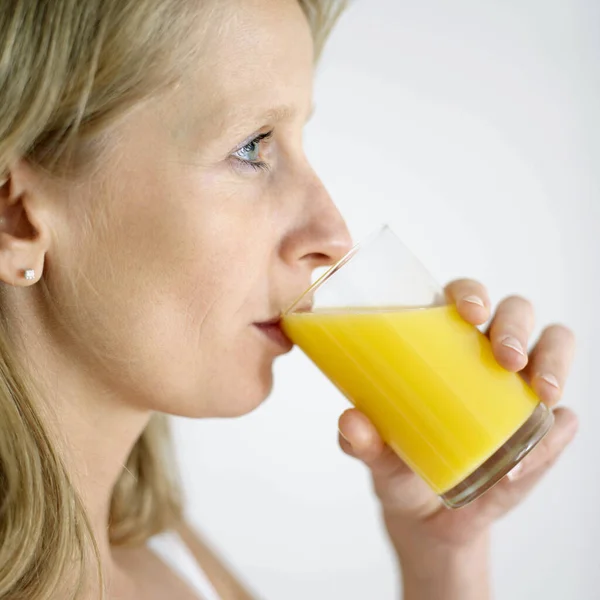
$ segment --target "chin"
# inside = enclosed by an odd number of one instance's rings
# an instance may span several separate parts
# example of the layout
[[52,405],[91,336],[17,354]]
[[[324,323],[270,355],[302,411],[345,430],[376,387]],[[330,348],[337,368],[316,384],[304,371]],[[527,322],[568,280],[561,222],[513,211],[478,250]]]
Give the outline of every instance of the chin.
[[261,361],[261,362],[245,372],[238,373],[232,376],[225,382],[220,391],[213,395],[210,406],[213,410],[216,418],[234,418],[243,416],[251,413],[261,406],[267,399],[273,390],[273,359]]
[[237,418],[251,413],[261,406],[268,399],[273,387],[273,376],[270,369],[267,377],[263,377],[258,381],[256,380],[250,381],[244,386],[239,386],[237,390],[220,398],[215,398],[215,411],[218,413],[213,416],[220,418]]
[[168,407],[161,407],[161,411],[178,416],[189,418],[237,418],[251,413],[264,403],[272,391],[273,383],[272,365],[267,368],[262,368],[261,373],[246,377],[242,375],[232,376],[219,384],[205,386],[200,390],[191,390],[181,398],[170,402]]

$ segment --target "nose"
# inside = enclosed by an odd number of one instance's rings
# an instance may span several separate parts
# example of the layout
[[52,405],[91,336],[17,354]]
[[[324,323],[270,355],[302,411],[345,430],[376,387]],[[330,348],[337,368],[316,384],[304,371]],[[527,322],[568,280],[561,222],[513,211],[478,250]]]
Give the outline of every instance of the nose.
[[333,264],[345,256],[352,247],[352,239],[345,222],[342,216],[321,181],[315,173],[311,172],[310,178],[306,185],[304,202],[300,202],[301,210],[295,225],[282,241],[280,249],[281,256],[285,262],[295,267],[300,263],[304,265],[311,271],[316,268]]

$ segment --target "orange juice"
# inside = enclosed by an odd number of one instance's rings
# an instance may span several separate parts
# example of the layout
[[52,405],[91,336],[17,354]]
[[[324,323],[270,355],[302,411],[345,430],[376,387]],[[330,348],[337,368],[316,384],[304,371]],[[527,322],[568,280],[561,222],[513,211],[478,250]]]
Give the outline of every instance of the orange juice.
[[338,387],[356,407],[368,416],[393,450],[439,494],[444,494],[476,470],[531,416],[539,401],[533,391],[519,376],[500,367],[494,358],[489,340],[474,327],[463,320],[453,305],[423,309],[339,309],[290,314],[283,318],[283,327],[286,333]]

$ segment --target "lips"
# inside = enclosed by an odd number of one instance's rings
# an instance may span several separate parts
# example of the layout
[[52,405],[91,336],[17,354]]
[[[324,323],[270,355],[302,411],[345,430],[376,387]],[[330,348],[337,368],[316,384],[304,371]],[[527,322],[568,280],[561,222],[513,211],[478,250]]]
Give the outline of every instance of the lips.
[[[283,330],[282,325],[282,313],[279,313],[278,315],[266,321],[254,323],[254,326],[272,341],[282,348],[285,352],[290,351],[294,344],[287,336]],[[294,307],[294,312],[309,312],[313,309],[314,297],[306,297]],[[284,306],[290,306],[289,303]]]
[[281,316],[278,316],[268,321],[257,323],[256,324],[257,326],[262,327],[268,327],[278,325],[280,325],[281,321]]
[[281,323],[281,317],[276,317],[268,321],[253,324],[262,333],[271,341],[278,345],[282,350],[289,351],[293,346],[293,342],[287,337],[282,328]]

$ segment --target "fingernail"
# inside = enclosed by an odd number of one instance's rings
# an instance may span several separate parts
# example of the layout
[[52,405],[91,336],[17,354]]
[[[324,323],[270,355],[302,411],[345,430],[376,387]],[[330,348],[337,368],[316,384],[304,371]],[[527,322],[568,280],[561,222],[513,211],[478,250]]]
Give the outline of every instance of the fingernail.
[[514,350],[522,356],[524,357],[525,353],[521,344],[518,339],[512,336],[508,335],[501,339],[501,344],[504,346]]
[[523,472],[523,464],[519,462],[507,475],[507,477],[511,482],[515,481],[520,478]]
[[560,385],[557,379],[554,375],[550,374],[543,374],[538,377],[543,380],[553,387],[559,390],[560,390]]
[[341,429],[338,428],[339,435],[347,442],[350,444],[350,442],[346,436],[342,433]]
[[474,295],[470,295],[463,298],[463,302],[468,302],[466,303],[472,304],[485,308],[485,306],[484,301],[479,297]]

